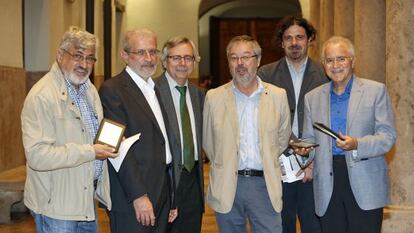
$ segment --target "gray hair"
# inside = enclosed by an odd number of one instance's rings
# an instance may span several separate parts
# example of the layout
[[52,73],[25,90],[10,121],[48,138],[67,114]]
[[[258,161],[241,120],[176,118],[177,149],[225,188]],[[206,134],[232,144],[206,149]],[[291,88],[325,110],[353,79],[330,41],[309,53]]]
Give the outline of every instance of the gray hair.
[[259,59],[261,56],[261,48],[259,44],[253,37],[246,35],[243,35],[239,36],[234,36],[228,44],[226,50],[227,58],[230,54],[229,53],[232,46],[237,43],[242,42],[246,43],[250,43],[253,47],[254,54],[258,56]]
[[196,62],[199,62],[201,58],[200,59],[199,53],[193,41],[186,37],[182,36],[177,36],[171,38],[166,41],[162,49],[162,53],[160,58],[162,62],[165,62],[169,53],[169,51],[170,49],[175,47],[180,44],[189,44],[192,48],[194,57]]
[[98,46],[98,40],[96,36],[90,33],[75,26],[70,26],[68,30],[64,34],[59,44],[59,49],[63,49],[67,50],[71,47],[75,47],[77,49],[84,49]]
[[331,44],[336,44],[341,43],[345,44],[348,50],[352,57],[355,57],[355,51],[353,43],[347,38],[340,36],[333,36],[326,41],[324,43],[321,50],[321,60],[325,60],[325,51],[327,46]]
[[129,52],[130,48],[131,48],[130,43],[130,38],[136,35],[136,36],[143,37],[152,37],[156,39],[154,40],[157,40],[157,36],[154,32],[149,29],[145,28],[141,28],[143,29],[137,29],[131,30],[126,32],[123,42],[123,50],[127,52]]

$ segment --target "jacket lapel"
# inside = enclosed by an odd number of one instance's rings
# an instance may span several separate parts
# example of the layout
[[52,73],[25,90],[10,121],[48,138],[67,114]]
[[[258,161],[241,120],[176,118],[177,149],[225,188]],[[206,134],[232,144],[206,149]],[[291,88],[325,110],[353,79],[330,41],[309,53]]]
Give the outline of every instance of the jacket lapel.
[[126,71],[124,71],[125,75],[120,78],[124,77],[123,81],[123,85],[125,89],[126,92],[128,92],[128,95],[132,101],[135,101],[142,110],[142,114],[146,115],[153,123],[161,134],[162,134],[162,132],[153,112],[145,97],[140,89],[137,85],[132,79]]
[[[165,74],[163,74],[158,81],[157,85],[159,91],[160,97],[164,105],[164,108],[167,113],[172,113],[170,114],[166,114],[166,116],[168,120],[169,125],[171,126],[172,132],[168,132],[178,141],[175,142],[177,147],[178,145],[181,149],[180,127],[179,129],[178,119],[176,114],[176,110],[174,105],[171,91],[167,80],[165,76]],[[181,160],[181,156],[179,159]]]
[[347,117],[347,132],[356,116],[356,111],[357,113],[362,97],[363,99],[363,91],[362,86],[363,84],[355,75],[354,78],[351,91],[349,103]]
[[227,84],[226,89],[226,94],[224,99],[224,103],[227,114],[227,117],[229,122],[231,126],[232,132],[228,132],[235,140],[236,144],[236,148],[239,148],[239,134],[238,117],[236,103],[235,97],[232,88],[232,82],[231,82]]

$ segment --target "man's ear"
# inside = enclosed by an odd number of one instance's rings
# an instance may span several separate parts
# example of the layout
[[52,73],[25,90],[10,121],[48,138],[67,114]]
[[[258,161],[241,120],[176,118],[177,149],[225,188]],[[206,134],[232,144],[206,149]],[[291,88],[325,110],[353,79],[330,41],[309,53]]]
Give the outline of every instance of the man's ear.
[[61,63],[63,59],[63,51],[60,49],[58,49],[56,53],[56,60],[59,62],[57,63]]
[[120,53],[121,58],[123,59],[126,64],[128,64],[128,56],[129,56],[127,52],[123,50],[121,50]]
[[261,57],[258,57],[257,60],[257,67],[261,66],[260,65]]

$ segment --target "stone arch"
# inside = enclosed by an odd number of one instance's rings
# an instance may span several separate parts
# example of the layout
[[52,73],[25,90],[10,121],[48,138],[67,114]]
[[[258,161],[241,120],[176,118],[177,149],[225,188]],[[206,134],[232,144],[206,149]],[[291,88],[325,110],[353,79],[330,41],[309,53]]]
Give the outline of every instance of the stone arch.
[[283,0],[258,0],[254,1],[246,0],[201,0],[198,14],[199,18],[198,27],[199,43],[200,54],[202,58],[199,67],[200,77],[206,76],[210,75],[210,40],[209,33],[210,29],[209,20],[211,16],[220,17],[225,17],[232,18],[230,17],[243,18],[279,18],[288,15],[293,15],[302,16],[302,9],[299,0],[293,0],[289,1]]

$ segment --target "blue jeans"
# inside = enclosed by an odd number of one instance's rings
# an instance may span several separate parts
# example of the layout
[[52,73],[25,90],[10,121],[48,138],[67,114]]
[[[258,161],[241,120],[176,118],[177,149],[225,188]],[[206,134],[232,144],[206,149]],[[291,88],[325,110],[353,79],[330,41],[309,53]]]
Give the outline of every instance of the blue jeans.
[[30,211],[33,217],[36,224],[36,232],[39,233],[98,233],[98,228],[97,221],[82,221],[62,220],[51,218],[41,214],[37,214],[32,211]]

